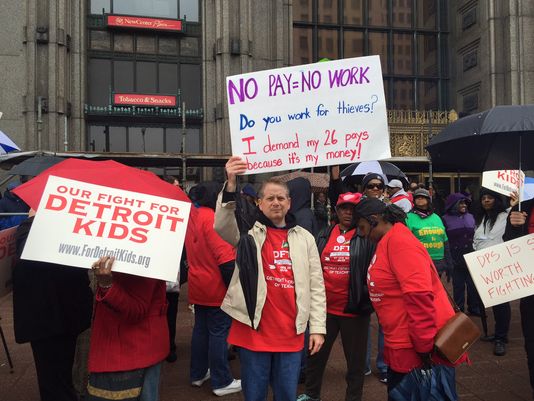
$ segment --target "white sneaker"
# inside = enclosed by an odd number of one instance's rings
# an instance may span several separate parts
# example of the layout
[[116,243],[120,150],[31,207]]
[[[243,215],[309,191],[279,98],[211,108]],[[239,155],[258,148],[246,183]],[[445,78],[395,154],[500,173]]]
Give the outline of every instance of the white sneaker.
[[364,372],[365,377],[366,376],[368,376],[372,374],[372,370],[370,369]]
[[191,382],[191,385],[197,387],[201,387],[203,383],[210,379],[210,369],[208,369],[205,375],[202,379],[194,381]]
[[230,384],[225,387],[213,390],[213,393],[218,396],[222,396],[238,392],[242,391],[241,390],[241,380],[235,379],[230,383]]

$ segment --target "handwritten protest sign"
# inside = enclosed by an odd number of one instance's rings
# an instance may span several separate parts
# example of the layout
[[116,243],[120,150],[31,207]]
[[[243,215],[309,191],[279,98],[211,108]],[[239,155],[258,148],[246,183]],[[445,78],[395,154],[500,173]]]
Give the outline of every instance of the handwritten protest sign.
[[190,203],[149,195],[91,184],[50,175],[21,258],[87,268],[98,258],[105,255],[115,256],[116,261],[112,270],[126,273],[170,281],[176,280],[190,209]]
[[227,77],[227,95],[231,135],[232,153],[246,159],[248,168],[247,174],[251,174],[318,166],[340,164],[391,157],[383,83],[380,61],[378,55],[262,71]]
[[521,170],[495,170],[493,171],[489,171],[483,172],[482,181],[482,186],[503,195],[508,196],[513,192],[519,193],[519,186],[524,187],[525,175]]
[[0,297],[1,297],[9,293],[12,289],[12,278],[13,266],[16,259],[15,257],[16,253],[16,243],[15,239],[16,227],[13,227],[0,231]]
[[531,234],[491,247],[464,255],[472,278],[483,302],[486,307],[493,306],[534,294],[534,243],[534,234]]

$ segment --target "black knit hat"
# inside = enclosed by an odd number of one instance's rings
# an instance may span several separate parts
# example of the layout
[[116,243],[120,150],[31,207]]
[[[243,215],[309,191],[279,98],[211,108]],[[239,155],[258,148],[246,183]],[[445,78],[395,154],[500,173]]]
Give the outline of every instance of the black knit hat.
[[368,182],[374,179],[380,180],[384,185],[384,177],[381,175],[377,173],[369,173],[365,175],[362,180],[362,187],[364,187],[365,188]]
[[372,215],[376,215],[381,214],[385,211],[387,207],[385,203],[380,200],[376,198],[365,198],[356,206],[355,211],[356,214],[362,217],[366,217]]

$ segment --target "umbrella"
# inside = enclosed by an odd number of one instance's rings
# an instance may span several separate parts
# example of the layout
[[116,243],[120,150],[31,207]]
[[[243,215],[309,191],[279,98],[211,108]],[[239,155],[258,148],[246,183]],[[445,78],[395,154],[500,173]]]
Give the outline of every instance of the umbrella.
[[20,149],[4,132],[0,131],[0,154],[5,154],[15,150],[19,150],[20,152]]
[[54,165],[66,159],[61,157],[51,156],[34,156],[23,161],[17,165],[11,168],[8,174],[12,175],[31,176],[36,176],[45,170]]
[[392,179],[400,179],[406,184],[408,184],[408,180],[405,174],[395,165],[389,162],[381,161],[365,161],[352,164],[343,170],[340,174],[343,181],[349,183],[360,183],[364,176],[369,173],[376,173],[382,175],[386,183]]
[[532,177],[525,177],[525,181],[523,189],[523,199],[524,201],[529,200],[534,198],[534,178]]
[[183,191],[178,187],[166,182],[151,172],[127,166],[111,160],[105,161],[92,161],[80,159],[69,158],[49,168],[34,178],[14,189],[13,192],[28,204],[32,209],[37,210],[49,176],[51,175],[104,186],[174,199],[186,202],[191,202]]
[[[242,289],[249,318],[253,329],[255,328],[254,319],[257,301],[258,268],[257,253],[257,248],[253,237],[247,233],[250,228],[250,221],[252,216],[247,216],[250,212],[247,206],[247,200],[240,196],[239,186],[236,191],[236,210],[235,215],[240,233],[240,237],[236,249],[236,265],[239,270],[239,276]],[[255,217],[256,210],[253,211]]]
[[468,171],[480,171],[511,169],[534,169],[534,158],[529,155],[521,161],[521,150],[530,150],[534,148],[534,105],[516,105],[512,106],[497,106],[491,109],[472,115],[464,117],[450,124],[439,134],[431,139],[427,147],[434,165],[442,169]]
[[299,171],[295,171],[290,173],[273,177],[271,178],[281,182],[287,182],[299,177],[305,178],[310,182],[311,186],[313,192],[324,192],[328,190],[329,184],[329,178],[328,174],[322,173],[314,173]]
[[454,367],[439,365],[435,365],[430,369],[414,369],[403,377],[403,378],[388,394],[389,399],[396,401],[450,401],[457,400],[457,395],[454,382],[455,380]]

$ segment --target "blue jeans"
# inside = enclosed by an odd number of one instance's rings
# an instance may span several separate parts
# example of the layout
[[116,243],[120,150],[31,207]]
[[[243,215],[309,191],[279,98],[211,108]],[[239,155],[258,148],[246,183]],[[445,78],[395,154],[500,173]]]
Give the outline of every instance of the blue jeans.
[[190,380],[195,381],[200,380],[206,375],[208,368],[210,369],[212,389],[217,389],[225,387],[233,381],[233,377],[230,371],[228,360],[227,338],[231,324],[231,318],[218,307],[212,307],[199,305],[195,305],[195,323],[192,334],[191,349]]
[[241,370],[242,390],[246,401],[265,401],[267,398],[269,383],[272,388],[274,401],[295,401],[297,394],[297,388],[300,369],[301,355],[301,351],[295,352],[257,352],[248,350],[240,347],[239,351],[241,366]]
[[[387,373],[388,367],[384,360],[384,334],[381,326],[379,323],[378,328],[378,341],[376,363],[376,367],[380,373]],[[371,352],[372,345],[371,336],[370,331],[371,333],[371,326],[369,326],[368,332],[367,351],[366,362],[366,366],[365,371],[369,371],[371,368]]]
[[160,371],[161,373],[161,363],[158,363],[145,369],[144,376],[142,391],[140,397],[140,401],[158,401],[159,399]]

